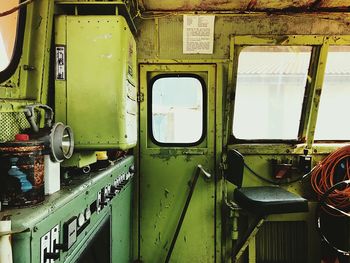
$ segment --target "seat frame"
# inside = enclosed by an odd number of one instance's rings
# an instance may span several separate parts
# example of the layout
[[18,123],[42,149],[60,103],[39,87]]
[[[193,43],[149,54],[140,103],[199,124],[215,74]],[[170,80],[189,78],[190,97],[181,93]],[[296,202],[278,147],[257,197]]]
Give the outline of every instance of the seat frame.
[[[232,250],[232,261],[235,262],[241,257],[245,250],[249,245],[252,240],[256,235],[266,219],[270,214],[295,213],[308,211],[307,205],[307,201],[302,198],[298,198],[298,200],[295,200],[296,207],[292,209],[287,209],[281,208],[281,211],[274,212],[268,213],[255,213],[246,207],[242,207],[239,203],[236,202],[237,205],[244,210],[249,211],[252,215],[252,221],[242,236],[239,237],[237,241],[236,241]],[[225,170],[224,177],[226,180],[234,184],[238,187],[235,191],[236,191],[242,187],[244,167],[245,165],[243,156],[237,151],[233,149],[229,149],[227,156],[227,169]],[[279,188],[282,191],[277,191],[283,193],[291,194],[289,191]],[[275,200],[283,202],[285,199],[277,199]],[[305,202],[306,206],[302,204]],[[247,197],[249,200],[249,196],[244,196]],[[250,189],[248,187],[244,189]],[[260,188],[263,190],[263,187]],[[266,206],[266,200],[265,203]]]

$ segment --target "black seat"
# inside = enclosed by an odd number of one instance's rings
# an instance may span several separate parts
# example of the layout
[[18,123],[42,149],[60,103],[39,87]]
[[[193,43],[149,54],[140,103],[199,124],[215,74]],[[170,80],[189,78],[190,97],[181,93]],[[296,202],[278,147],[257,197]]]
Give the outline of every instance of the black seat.
[[245,165],[243,156],[237,151],[233,149],[229,149],[227,155],[227,168],[224,173],[225,179],[237,186],[237,187],[234,191],[234,200],[237,205],[244,210],[246,210],[254,215],[253,222],[248,228],[246,232],[236,243],[233,249],[233,262],[235,262],[242,254],[248,245],[251,238],[255,236],[259,228],[262,224],[264,220],[268,215],[275,214],[289,213],[306,212],[308,211],[308,201],[305,199],[278,186],[268,186],[246,187],[242,187],[244,167]]
[[234,194],[234,198],[237,204],[242,208],[246,209],[252,213],[263,215],[276,214],[286,213],[307,212],[308,210],[308,204],[307,200],[297,195],[277,186],[260,186],[256,187],[244,187],[235,189]]

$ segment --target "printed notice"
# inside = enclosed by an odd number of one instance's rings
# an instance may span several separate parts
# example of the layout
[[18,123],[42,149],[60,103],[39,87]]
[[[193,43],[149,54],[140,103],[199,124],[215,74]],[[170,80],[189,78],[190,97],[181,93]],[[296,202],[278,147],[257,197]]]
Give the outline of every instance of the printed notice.
[[209,15],[198,16],[188,15],[184,15],[183,20],[183,53],[188,54],[213,54],[214,29],[214,24],[215,16]]

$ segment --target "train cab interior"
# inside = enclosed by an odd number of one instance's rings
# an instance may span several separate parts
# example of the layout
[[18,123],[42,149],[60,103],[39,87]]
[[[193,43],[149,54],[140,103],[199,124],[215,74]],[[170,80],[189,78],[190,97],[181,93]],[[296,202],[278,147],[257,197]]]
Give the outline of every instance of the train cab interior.
[[350,0],[344,0],[90,0],[1,0],[0,5],[0,263],[169,263],[341,263],[350,262],[350,66]]

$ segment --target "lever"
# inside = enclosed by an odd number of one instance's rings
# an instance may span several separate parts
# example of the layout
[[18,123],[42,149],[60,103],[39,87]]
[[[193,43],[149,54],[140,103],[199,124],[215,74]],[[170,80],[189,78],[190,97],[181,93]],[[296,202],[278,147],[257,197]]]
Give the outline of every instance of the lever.
[[209,173],[204,170],[200,164],[196,168],[194,176],[190,184],[190,189],[184,206],[182,211],[173,236],[167,255],[165,261],[165,263],[169,263],[177,238],[182,226],[189,205],[194,191],[195,189],[196,184],[201,172],[207,177],[205,178],[210,178],[211,176]]
[[209,172],[205,171],[203,167],[201,167],[203,166],[199,164],[198,166],[197,166],[207,179],[210,179],[211,178],[211,174]]

